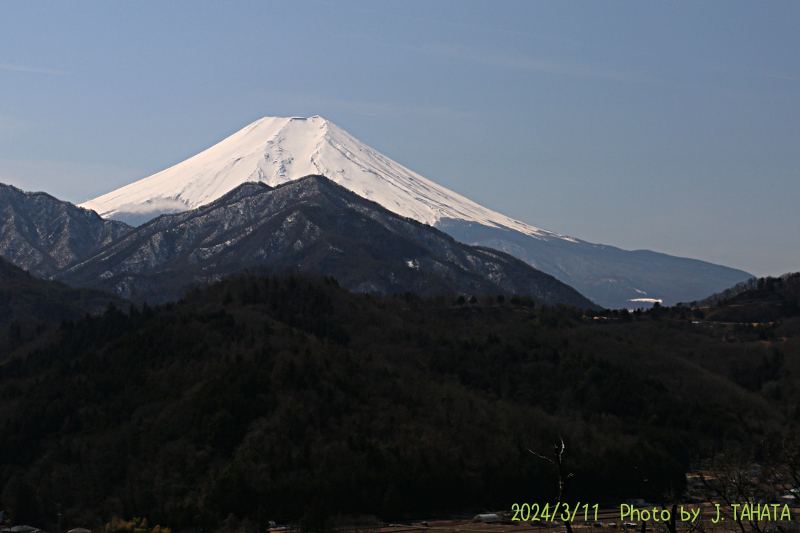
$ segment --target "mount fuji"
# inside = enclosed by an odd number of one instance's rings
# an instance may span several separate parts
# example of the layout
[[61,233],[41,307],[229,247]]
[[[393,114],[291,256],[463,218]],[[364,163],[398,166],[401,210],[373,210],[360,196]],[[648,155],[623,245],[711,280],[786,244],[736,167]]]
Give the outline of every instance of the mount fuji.
[[314,116],[309,118],[262,118],[202,152],[168,169],[81,204],[105,217],[137,225],[163,214],[182,212],[210,203],[245,182],[260,182],[273,187],[313,174],[324,176],[362,197],[373,201],[395,213],[441,229],[465,243],[493,247],[515,256],[568,284],[601,305],[608,307],[646,307],[658,300],[666,304],[699,299],[751,277],[747,272],[696,260],[680,258],[645,250],[631,251],[591,243],[526,224],[486,208],[433,182],[384,156],[322,117]]
[[168,169],[84,203],[80,206],[94,210],[104,217],[133,223],[144,222],[163,213],[180,212],[210,203],[244,182],[261,182],[273,187],[309,175],[323,175],[362,197],[376,202],[396,213],[432,226],[443,219],[467,220],[493,227],[512,229],[527,235],[565,239],[569,238],[528,225],[490,210],[427,179],[395,162],[359,141],[337,126],[319,116],[307,118],[285,118],[267,117],[255,122],[199,154]]

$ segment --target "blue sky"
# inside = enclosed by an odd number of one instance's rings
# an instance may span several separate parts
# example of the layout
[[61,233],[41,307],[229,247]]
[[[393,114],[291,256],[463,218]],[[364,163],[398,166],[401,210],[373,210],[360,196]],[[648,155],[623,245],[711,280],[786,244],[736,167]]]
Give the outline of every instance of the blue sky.
[[78,203],[178,163],[262,116],[323,116],[401,164],[488,207],[528,223],[593,242],[697,258],[745,269],[757,275],[775,275],[800,268],[800,2],[781,2],[452,2],[412,1],[204,2],[0,2],[0,181]]

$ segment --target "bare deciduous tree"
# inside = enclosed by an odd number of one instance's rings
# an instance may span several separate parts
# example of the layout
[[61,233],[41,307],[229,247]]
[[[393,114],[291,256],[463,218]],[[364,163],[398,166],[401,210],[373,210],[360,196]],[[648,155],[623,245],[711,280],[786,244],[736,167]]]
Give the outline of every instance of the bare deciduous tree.
[[[563,463],[563,454],[565,450],[565,444],[563,438],[559,436],[560,443],[554,444],[554,449],[552,458],[538,453],[530,449],[527,450],[536,456],[549,462],[557,468],[559,482],[558,487],[557,509],[563,504],[565,481],[574,475],[571,472],[565,475]],[[570,520],[563,520],[568,533],[573,533]]]

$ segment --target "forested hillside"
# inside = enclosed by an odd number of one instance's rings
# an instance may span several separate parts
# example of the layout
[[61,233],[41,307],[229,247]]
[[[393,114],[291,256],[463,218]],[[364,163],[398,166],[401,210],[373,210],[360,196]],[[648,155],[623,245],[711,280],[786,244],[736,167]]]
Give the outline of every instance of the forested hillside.
[[70,287],[60,282],[47,281],[34,277],[26,271],[0,258],[0,364],[12,354],[14,349],[36,338],[46,331],[59,323],[63,319],[76,319],[88,313],[93,314],[101,313],[111,301],[121,306],[124,300],[115,295],[92,289]]
[[557,491],[554,468],[527,450],[548,452],[561,435],[567,445],[568,499],[613,503],[632,497],[652,498],[641,478],[645,475],[658,489],[682,491],[687,467],[696,459],[731,444],[778,440],[796,425],[800,355],[800,319],[788,317],[760,326],[715,324],[699,319],[690,308],[656,308],[645,313],[581,311],[567,306],[533,307],[532,299],[484,297],[472,302],[448,296],[422,300],[411,293],[384,298],[347,292],[333,279],[290,273],[282,276],[243,274],[191,292],[178,303],[127,310],[110,306],[103,315],[68,321],[0,367],[0,500],[17,522],[54,528],[55,508],[63,513],[63,526],[99,524],[112,516],[143,516],[174,529],[209,528],[230,516],[262,525],[269,520],[296,520],[309,513],[371,513],[387,519],[441,512],[501,508],[520,501],[552,501]]
[[693,302],[693,307],[703,307],[710,308],[707,319],[711,320],[735,322],[767,322],[779,320],[788,317],[800,315],[800,272],[785,274],[779,277],[753,278],[707,298],[699,302]]

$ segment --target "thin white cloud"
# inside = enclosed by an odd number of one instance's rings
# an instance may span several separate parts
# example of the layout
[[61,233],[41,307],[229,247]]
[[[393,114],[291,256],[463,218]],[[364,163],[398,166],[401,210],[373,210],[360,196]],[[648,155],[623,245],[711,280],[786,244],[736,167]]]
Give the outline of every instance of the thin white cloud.
[[55,69],[51,69],[35,67],[20,65],[9,64],[5,63],[0,63],[0,69],[5,70],[25,72],[45,74],[62,75],[67,73],[66,71]]
[[[189,209],[189,205],[185,202],[169,199],[155,198],[139,204],[133,203],[127,203],[119,206],[116,211],[117,213],[136,214],[144,214],[174,212],[182,212]],[[95,209],[91,201],[87,201],[84,206]]]
[[506,54],[491,54],[472,51],[449,45],[435,45],[431,46],[417,46],[408,48],[421,53],[486,65],[487,66],[584,78],[597,79],[628,83],[662,83],[663,81],[654,77],[598,65],[562,60],[555,61],[523,56]]
[[800,75],[783,73],[781,72],[769,72],[757,70],[738,68],[732,68],[724,66],[713,65],[708,67],[709,70],[726,74],[738,76],[744,76],[758,78],[774,79],[798,82],[800,82]]
[[768,73],[762,75],[767,78],[784,80],[791,81],[800,82],[800,76],[796,76],[783,74],[772,74]]
[[[486,26],[483,22],[479,25],[467,23],[452,19],[438,18],[436,24],[460,29],[471,34],[482,33],[492,34],[513,35],[536,40],[568,45],[573,46],[581,43],[577,41],[550,35],[494,26]],[[431,24],[431,17],[415,16],[413,10],[400,10],[382,9],[352,5],[345,5],[341,2],[332,2],[323,2],[336,9],[347,9],[371,15],[377,20],[384,20],[388,18],[401,19],[416,24]]]

